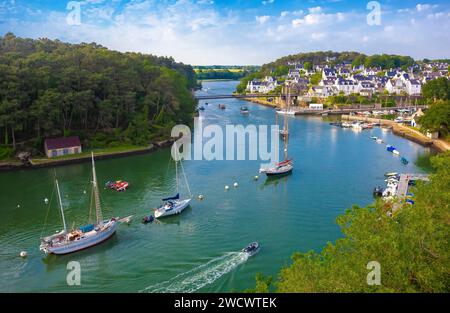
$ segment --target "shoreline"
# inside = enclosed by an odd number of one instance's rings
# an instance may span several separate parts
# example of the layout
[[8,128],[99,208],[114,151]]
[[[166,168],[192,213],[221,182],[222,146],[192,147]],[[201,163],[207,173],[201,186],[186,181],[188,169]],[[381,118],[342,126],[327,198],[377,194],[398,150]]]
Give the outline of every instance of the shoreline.
[[[63,159],[35,159],[38,160],[42,160],[42,162],[33,163],[33,159],[30,159],[30,164],[25,164],[18,161],[13,161],[5,163],[4,164],[0,163],[0,172],[23,170],[31,170],[35,169],[56,167],[90,162],[92,156],[88,155],[79,156],[79,158],[75,154],[73,158]],[[173,140],[170,139],[162,141],[153,143],[148,146],[149,147],[137,148],[132,150],[116,152],[94,152],[94,156],[96,160],[101,160],[131,156],[137,155],[148,154],[169,146],[172,144]]]
[[275,104],[277,103],[266,101],[268,100],[263,100],[260,98],[241,98],[242,100],[258,104],[268,107],[274,108],[279,107]]
[[381,125],[388,126],[392,127],[392,132],[396,135],[404,138],[419,144],[425,147],[431,147],[437,150],[439,153],[449,151],[450,149],[450,145],[445,143],[441,140],[434,140],[427,137],[423,134],[418,131],[402,125],[400,125],[394,121],[376,118],[362,117],[358,116],[342,115],[342,120],[357,121],[361,121],[373,123],[378,123]]

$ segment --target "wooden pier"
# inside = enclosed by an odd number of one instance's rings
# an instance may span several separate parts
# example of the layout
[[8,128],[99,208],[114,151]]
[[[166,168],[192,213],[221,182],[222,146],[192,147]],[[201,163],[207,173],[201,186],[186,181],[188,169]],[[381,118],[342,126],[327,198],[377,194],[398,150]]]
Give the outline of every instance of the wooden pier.
[[396,195],[399,201],[393,208],[393,212],[397,211],[401,206],[401,205],[406,198],[409,190],[409,182],[412,181],[422,180],[423,181],[428,181],[429,179],[428,175],[426,174],[400,174],[400,177]]

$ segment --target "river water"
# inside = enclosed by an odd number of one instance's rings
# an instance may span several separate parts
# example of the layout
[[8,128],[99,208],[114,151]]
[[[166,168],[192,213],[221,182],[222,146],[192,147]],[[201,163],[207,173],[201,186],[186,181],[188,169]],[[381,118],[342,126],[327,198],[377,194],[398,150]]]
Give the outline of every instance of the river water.
[[[49,211],[43,200],[52,198],[53,178],[56,173],[60,182],[68,226],[86,224],[89,214],[90,182],[91,168],[89,163],[54,168],[0,173],[0,291],[39,292],[220,292],[241,291],[254,286],[254,277],[258,272],[276,276],[282,266],[289,264],[291,255],[296,251],[320,250],[328,241],[333,241],[342,235],[334,219],[354,204],[364,206],[373,202],[372,190],[375,185],[383,185],[385,171],[422,172],[414,163],[417,157],[427,152],[425,148],[378,128],[368,131],[356,132],[331,126],[320,117],[293,117],[289,120],[291,133],[289,154],[294,158],[295,168],[292,175],[278,180],[252,179],[258,172],[260,161],[186,161],[183,165],[194,195],[204,194],[204,201],[194,199],[190,207],[180,215],[149,225],[140,224],[140,219],[161,202],[161,198],[173,194],[175,189],[174,170],[168,149],[145,155],[99,161],[96,165],[99,183],[120,179],[130,181],[131,187],[125,194],[101,189],[104,217],[136,215],[136,219],[129,225],[120,225],[116,235],[99,246],[66,256],[45,256],[39,250],[39,238],[62,228],[54,193]],[[201,114],[204,125],[215,124],[223,126],[228,123],[266,125],[274,124],[274,109],[235,99],[210,101]],[[232,92],[238,82],[205,82],[203,93],[223,94]],[[78,261],[81,267],[81,286],[68,286],[66,281],[67,265],[71,261]],[[369,138],[372,134],[395,146],[411,162],[406,166],[401,164],[400,159],[387,152],[384,145],[379,145]],[[261,243],[261,252],[250,259],[238,252],[253,240]],[[242,104],[250,108],[250,116],[242,116],[239,111]],[[22,260],[18,255],[21,250],[28,251],[28,257]],[[218,103],[225,103],[226,110],[219,110]],[[230,190],[224,191],[224,185],[230,185]],[[240,183],[238,188],[233,187],[234,182]]]

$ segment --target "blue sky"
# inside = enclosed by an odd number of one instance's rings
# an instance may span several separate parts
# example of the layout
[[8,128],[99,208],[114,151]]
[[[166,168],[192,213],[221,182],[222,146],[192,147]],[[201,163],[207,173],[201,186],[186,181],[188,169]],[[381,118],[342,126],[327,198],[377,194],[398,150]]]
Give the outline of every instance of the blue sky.
[[262,64],[292,53],[325,50],[341,51],[350,50],[371,54],[378,53],[406,54],[418,59],[427,58],[450,58],[450,2],[441,0],[427,1],[395,1],[389,0],[379,1],[381,22],[377,25],[368,25],[367,16],[373,11],[367,8],[369,1],[331,0],[119,0],[80,0],[80,25],[74,25],[66,20],[72,11],[66,8],[70,1],[60,0],[0,0],[0,35],[10,31],[21,37],[39,38],[43,37],[76,43],[83,42],[96,42],[109,48],[121,51],[133,51],[174,57],[178,61],[193,64]]

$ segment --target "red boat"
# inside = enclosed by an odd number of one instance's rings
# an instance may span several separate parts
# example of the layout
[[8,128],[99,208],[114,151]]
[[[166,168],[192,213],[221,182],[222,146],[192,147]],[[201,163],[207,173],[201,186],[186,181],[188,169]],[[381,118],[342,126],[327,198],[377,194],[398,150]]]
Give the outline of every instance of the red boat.
[[128,190],[129,184],[129,183],[125,181],[119,181],[121,180],[113,182],[108,182],[106,183],[106,187],[119,192]]

